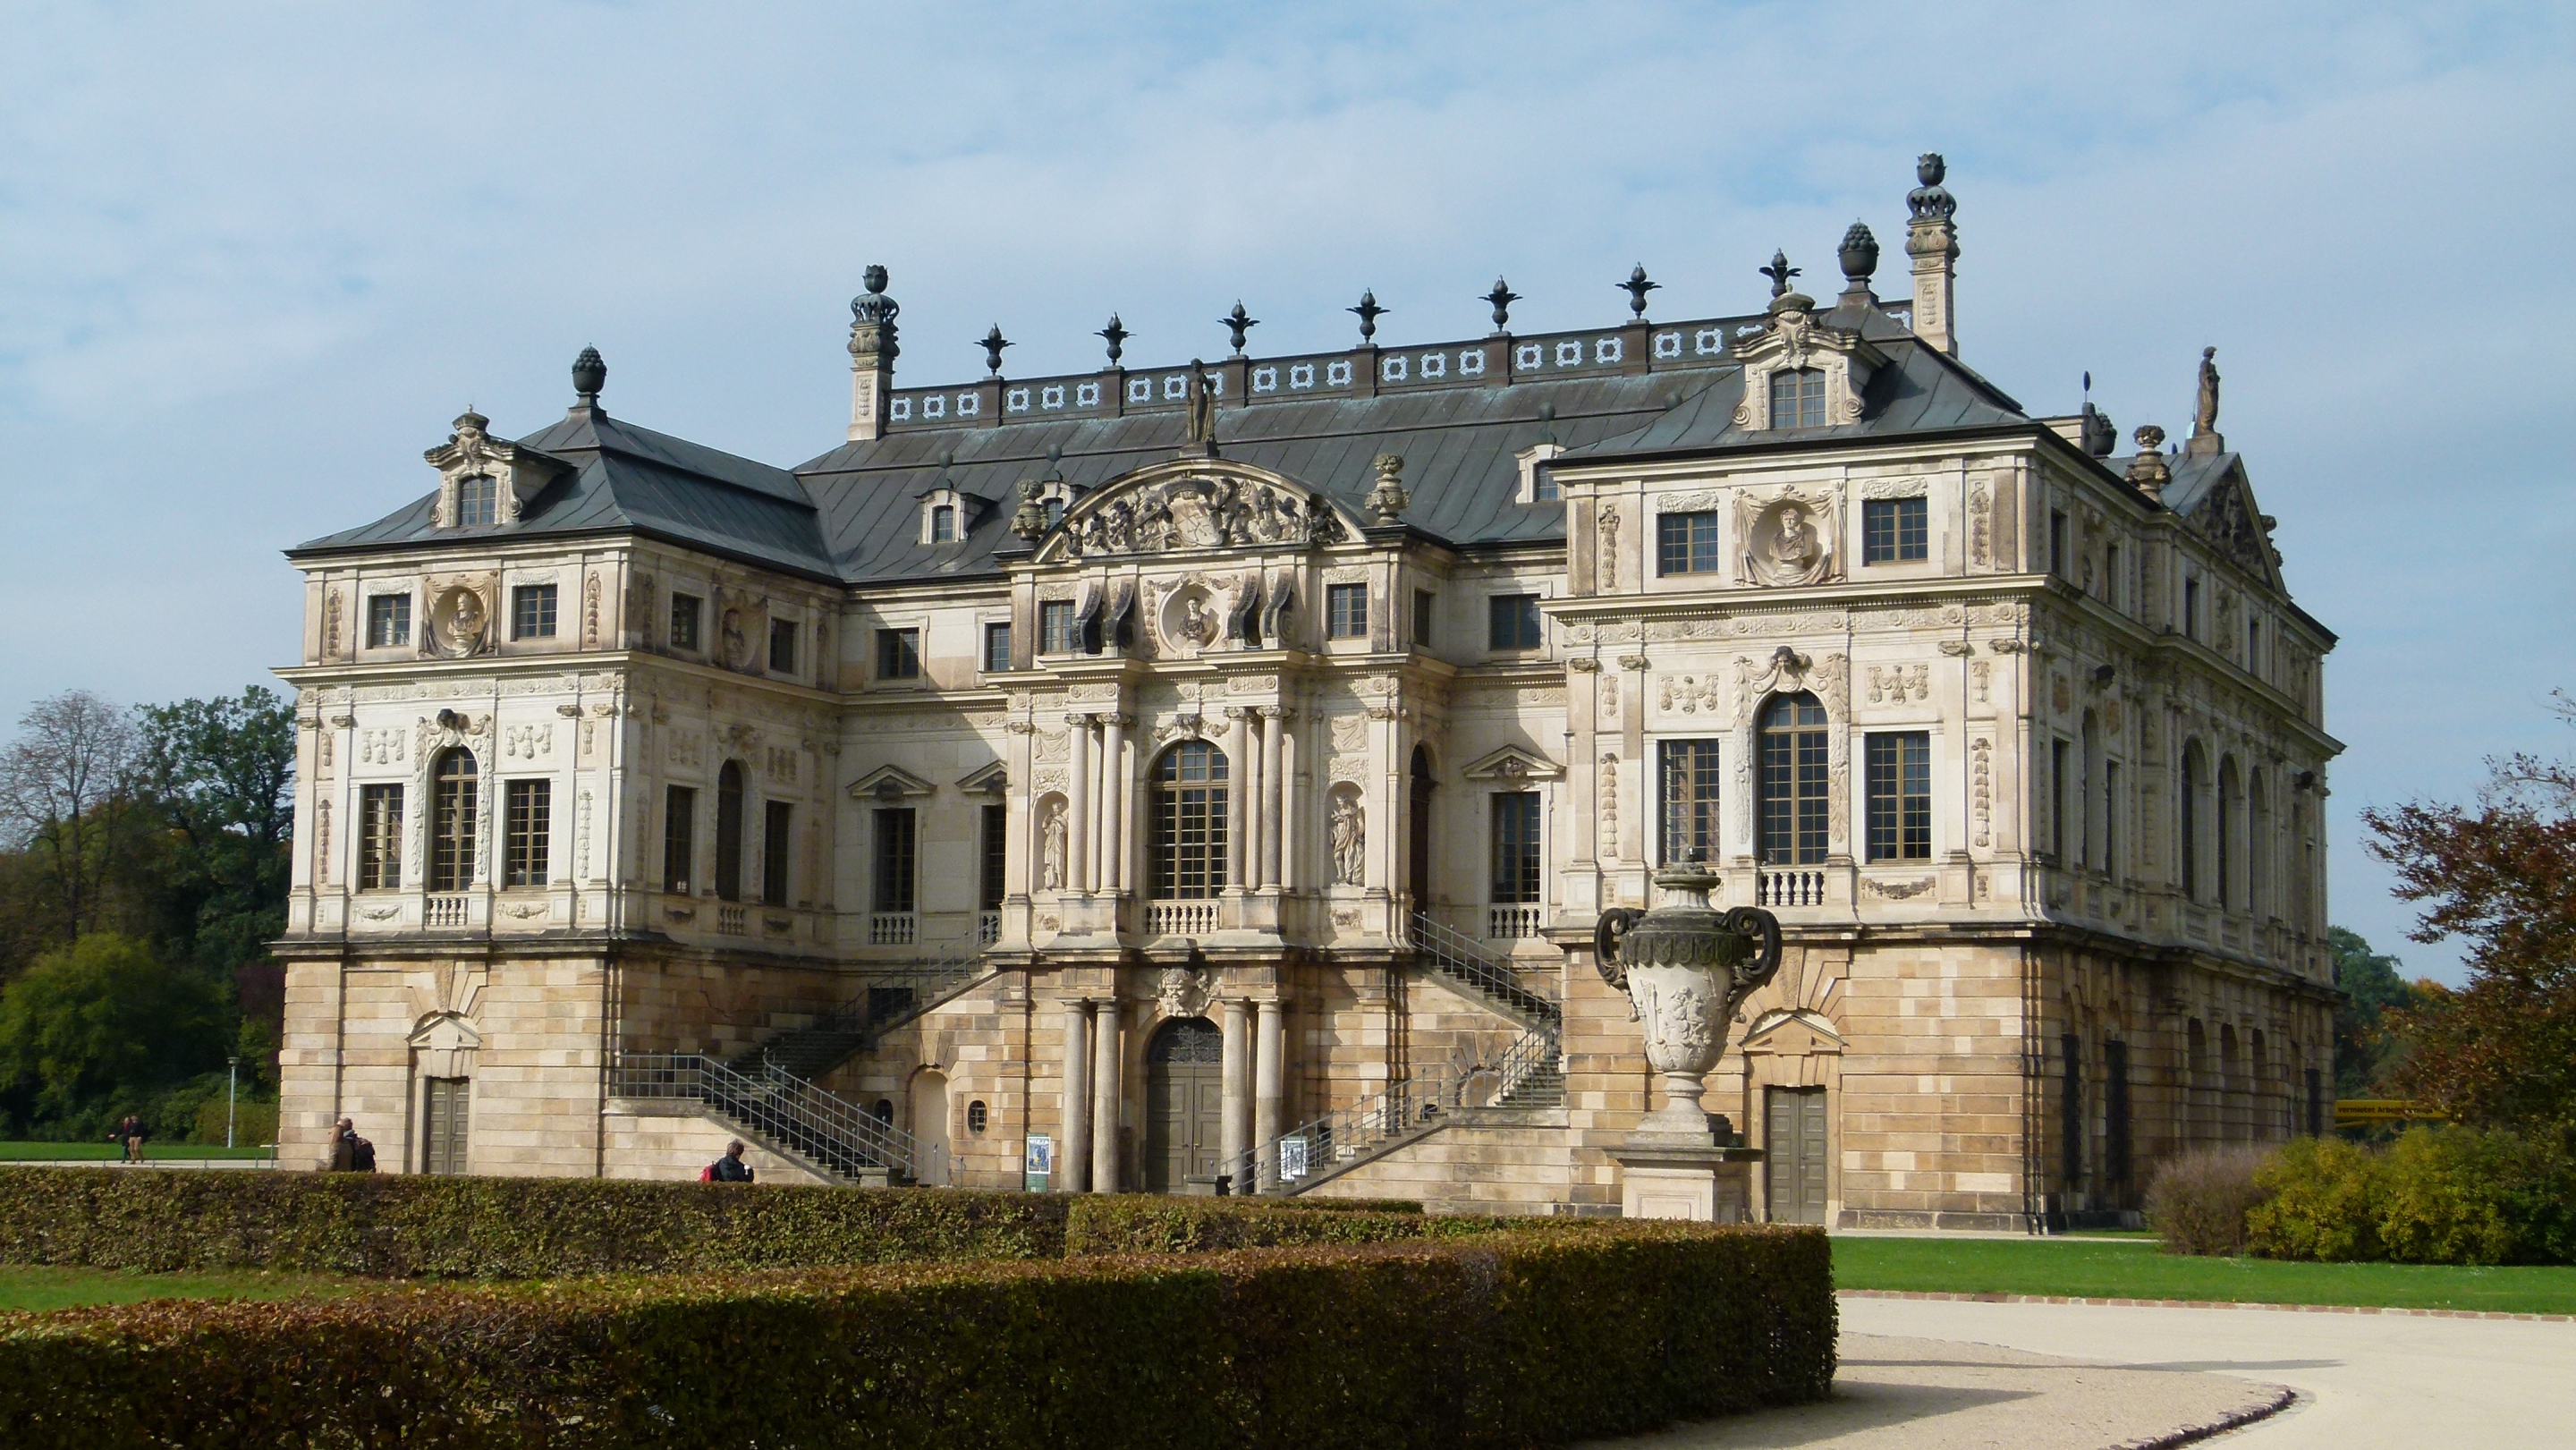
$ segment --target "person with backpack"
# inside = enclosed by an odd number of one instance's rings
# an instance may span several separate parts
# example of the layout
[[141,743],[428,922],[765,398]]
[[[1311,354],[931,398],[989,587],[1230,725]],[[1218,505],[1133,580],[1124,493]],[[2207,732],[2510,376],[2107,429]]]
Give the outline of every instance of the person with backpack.
[[742,1160],[747,1147],[740,1139],[728,1143],[725,1155],[701,1171],[700,1182],[730,1182],[749,1183],[754,1181],[754,1171]]
[[332,1150],[326,1172],[376,1172],[374,1144],[356,1133],[352,1119],[343,1116],[337,1123],[332,1143]]

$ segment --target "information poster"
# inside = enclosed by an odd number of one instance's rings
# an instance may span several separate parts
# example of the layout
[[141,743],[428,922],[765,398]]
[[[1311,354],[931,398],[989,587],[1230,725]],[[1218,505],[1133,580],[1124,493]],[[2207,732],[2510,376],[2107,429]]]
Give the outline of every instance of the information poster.
[[1028,1192],[1047,1192],[1052,1172],[1054,1145],[1050,1134],[1032,1134],[1027,1138],[1025,1160],[1024,1187]]
[[1293,1180],[1302,1178],[1308,1174],[1308,1142],[1304,1136],[1290,1136],[1279,1140],[1279,1172],[1282,1179]]

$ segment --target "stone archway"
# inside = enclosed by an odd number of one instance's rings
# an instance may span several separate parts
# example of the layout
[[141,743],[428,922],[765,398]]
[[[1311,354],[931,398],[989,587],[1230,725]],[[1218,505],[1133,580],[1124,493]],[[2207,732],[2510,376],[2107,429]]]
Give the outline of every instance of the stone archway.
[[1170,1193],[1185,1191],[1189,1178],[1219,1173],[1222,1127],[1222,1032],[1204,1016],[1166,1020],[1146,1050],[1146,1141],[1141,1169],[1146,1191]]

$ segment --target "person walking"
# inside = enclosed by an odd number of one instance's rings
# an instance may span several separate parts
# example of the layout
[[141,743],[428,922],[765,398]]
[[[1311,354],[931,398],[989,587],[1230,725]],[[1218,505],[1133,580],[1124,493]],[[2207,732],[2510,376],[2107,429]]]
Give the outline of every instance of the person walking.
[[337,1172],[357,1171],[357,1148],[361,1141],[355,1131],[353,1120],[343,1116],[338,1120],[331,1142],[331,1149],[326,1171]]
[[754,1171],[743,1161],[746,1146],[740,1139],[728,1142],[725,1154],[709,1167],[702,1176],[703,1181],[749,1183],[754,1181]]
[[130,1113],[123,1117],[117,1126],[114,1136],[122,1148],[124,1161],[131,1163],[141,1163],[144,1157],[143,1148],[148,1131],[138,1115]]

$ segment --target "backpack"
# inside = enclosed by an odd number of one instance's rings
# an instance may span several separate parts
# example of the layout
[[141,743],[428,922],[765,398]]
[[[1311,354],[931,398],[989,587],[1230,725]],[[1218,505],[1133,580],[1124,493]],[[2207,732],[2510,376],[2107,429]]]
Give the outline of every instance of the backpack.
[[376,1172],[376,1163],[374,1146],[370,1140],[360,1137],[354,1141],[351,1171],[362,1172]]
[[698,1182],[716,1182],[716,1171],[713,1163],[702,1168],[698,1176]]

